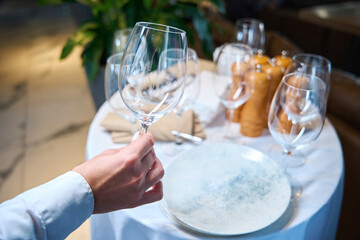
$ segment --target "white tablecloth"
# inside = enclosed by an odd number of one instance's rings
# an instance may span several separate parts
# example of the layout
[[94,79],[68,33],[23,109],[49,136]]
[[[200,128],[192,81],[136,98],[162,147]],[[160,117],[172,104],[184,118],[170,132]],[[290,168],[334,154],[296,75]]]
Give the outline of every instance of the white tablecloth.
[[[266,228],[253,233],[235,237],[230,239],[335,239],[343,193],[344,175],[344,168],[342,151],[339,139],[331,123],[326,119],[323,130],[317,141],[302,150],[307,157],[307,162],[301,167],[288,169],[289,171],[303,186],[302,196],[298,199],[295,205],[291,204],[281,218]],[[211,237],[201,236],[186,231],[180,228],[163,213],[158,202],[136,208],[95,215],[91,217],[91,233],[92,239],[122,239],[126,240],[157,239],[211,239]],[[201,91],[195,109],[206,128],[207,142],[211,143],[219,141],[223,129],[224,117],[224,111],[213,93],[209,72],[201,72]],[[87,142],[86,152],[87,160],[109,148],[116,148],[124,145],[112,143],[110,135],[99,125],[102,120],[111,109],[108,104],[104,103],[97,113],[90,127]],[[155,142],[155,152],[162,162],[165,169],[172,157],[195,146],[187,142],[180,146],[171,143]],[[241,141],[248,146],[255,148],[267,154],[275,142],[268,132],[264,131],[263,136],[256,138],[241,137]]]

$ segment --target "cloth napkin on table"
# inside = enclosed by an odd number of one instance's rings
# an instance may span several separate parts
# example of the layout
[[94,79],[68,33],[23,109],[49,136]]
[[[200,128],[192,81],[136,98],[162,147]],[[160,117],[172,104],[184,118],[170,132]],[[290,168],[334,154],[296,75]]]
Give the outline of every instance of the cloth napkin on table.
[[[136,126],[132,126],[130,122],[123,118],[119,116],[115,113],[111,112],[104,118],[101,124],[107,131],[111,132],[112,139],[114,143],[127,143],[131,142],[134,130],[139,132],[140,128],[139,123],[136,123]],[[165,116],[150,126],[149,130],[154,136],[156,141],[175,141],[176,137],[170,132],[173,130],[177,130],[177,118],[175,113],[170,113]],[[180,120],[180,124],[179,131],[185,133],[193,135],[200,137],[205,138],[205,131],[199,120],[198,116],[192,110],[188,110],[182,114]]]

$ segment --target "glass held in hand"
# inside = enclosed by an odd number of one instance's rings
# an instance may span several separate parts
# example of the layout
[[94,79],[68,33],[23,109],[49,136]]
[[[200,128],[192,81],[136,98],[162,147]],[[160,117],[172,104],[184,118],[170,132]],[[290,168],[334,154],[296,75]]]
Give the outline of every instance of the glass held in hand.
[[229,117],[226,121],[225,126],[225,138],[233,138],[238,137],[239,129],[232,131],[231,128],[231,124],[234,110],[239,107],[247,101],[250,95],[250,92],[246,90],[245,74],[253,68],[253,56],[251,48],[247,45],[235,43],[232,43],[223,45],[223,46],[214,62],[214,68],[212,78],[213,87],[215,94],[223,105],[229,110]]
[[264,23],[261,21],[257,19],[247,18],[242,18],[244,19],[239,19],[236,21],[234,34],[233,38],[233,42],[235,42],[249,45],[252,49],[254,53],[258,52],[260,49],[264,51],[265,39],[265,30]]
[[[200,87],[200,74],[199,76],[200,69],[198,57],[196,51],[190,48],[188,49],[186,82],[184,92],[182,98],[177,106],[174,111],[175,111],[177,122],[177,131],[181,133],[181,124],[180,120],[183,113],[184,112],[192,108],[195,102],[199,95]],[[183,140],[181,136],[177,136],[175,143],[179,145],[182,144]]]
[[[308,145],[317,139],[322,130],[325,118],[326,87],[324,81],[319,78],[312,75],[300,73],[292,73],[284,76],[273,98],[269,112],[268,125],[270,133],[274,139],[282,148],[282,154],[275,155],[274,151],[269,154],[275,159],[280,159],[286,172],[287,166],[295,162],[301,162],[305,159],[305,155],[293,153],[295,151]],[[301,185],[292,177],[287,173],[293,188],[293,197],[300,197],[302,190]]]
[[118,78],[120,70],[120,64],[124,53],[118,53],[110,56],[107,60],[105,70],[105,79],[104,83],[105,93],[106,99],[111,108],[116,114],[130,122],[132,127],[131,131],[134,133],[136,130],[136,120],[134,116],[127,110],[121,98],[118,88]]
[[180,100],[183,93],[186,79],[187,47],[186,33],[183,30],[169,26],[152,23],[140,22],[135,25],[128,41],[126,49],[122,60],[119,79],[119,88],[120,94],[125,104],[139,121],[142,128],[142,133],[146,132],[149,126],[154,122],[173,110]]

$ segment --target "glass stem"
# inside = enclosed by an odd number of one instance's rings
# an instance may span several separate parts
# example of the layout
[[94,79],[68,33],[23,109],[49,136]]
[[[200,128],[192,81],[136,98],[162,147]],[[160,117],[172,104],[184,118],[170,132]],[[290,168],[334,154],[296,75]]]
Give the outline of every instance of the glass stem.
[[234,109],[228,109],[229,114],[229,118],[226,118],[225,125],[225,137],[231,137],[231,131],[230,133],[231,128],[231,126],[230,128],[232,122],[234,111]]
[[148,128],[149,126],[147,124],[141,123],[141,128],[140,135],[145,135],[143,134],[147,133]]
[[284,156],[283,157],[283,167],[286,174],[288,174],[287,168],[288,166],[288,160],[289,162],[288,156],[290,159],[291,155],[291,151],[284,149],[283,152]]
[[291,187],[291,198],[293,202],[294,206],[295,204],[297,199],[301,196],[302,192],[302,187],[298,181],[287,171],[287,169],[289,158],[291,158],[291,151],[284,149],[283,154],[284,155],[283,157],[284,165],[283,163],[285,173],[287,176],[289,180]]

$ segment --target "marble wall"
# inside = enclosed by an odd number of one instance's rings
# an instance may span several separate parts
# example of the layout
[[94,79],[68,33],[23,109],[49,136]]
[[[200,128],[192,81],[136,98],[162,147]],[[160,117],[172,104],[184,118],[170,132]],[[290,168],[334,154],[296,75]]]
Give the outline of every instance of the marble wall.
[[[87,80],[80,59],[81,49],[77,49],[66,60],[60,61],[59,58],[62,47],[66,40],[74,31],[76,27],[67,6],[52,6],[40,7],[29,3],[18,5],[5,5],[10,2],[5,0],[0,8],[0,131],[0,203],[28,189],[48,181],[69,170],[85,160],[85,148],[88,129],[95,114],[95,110],[87,84]],[[89,222],[86,222],[81,228],[70,235],[68,239],[90,239]]]

